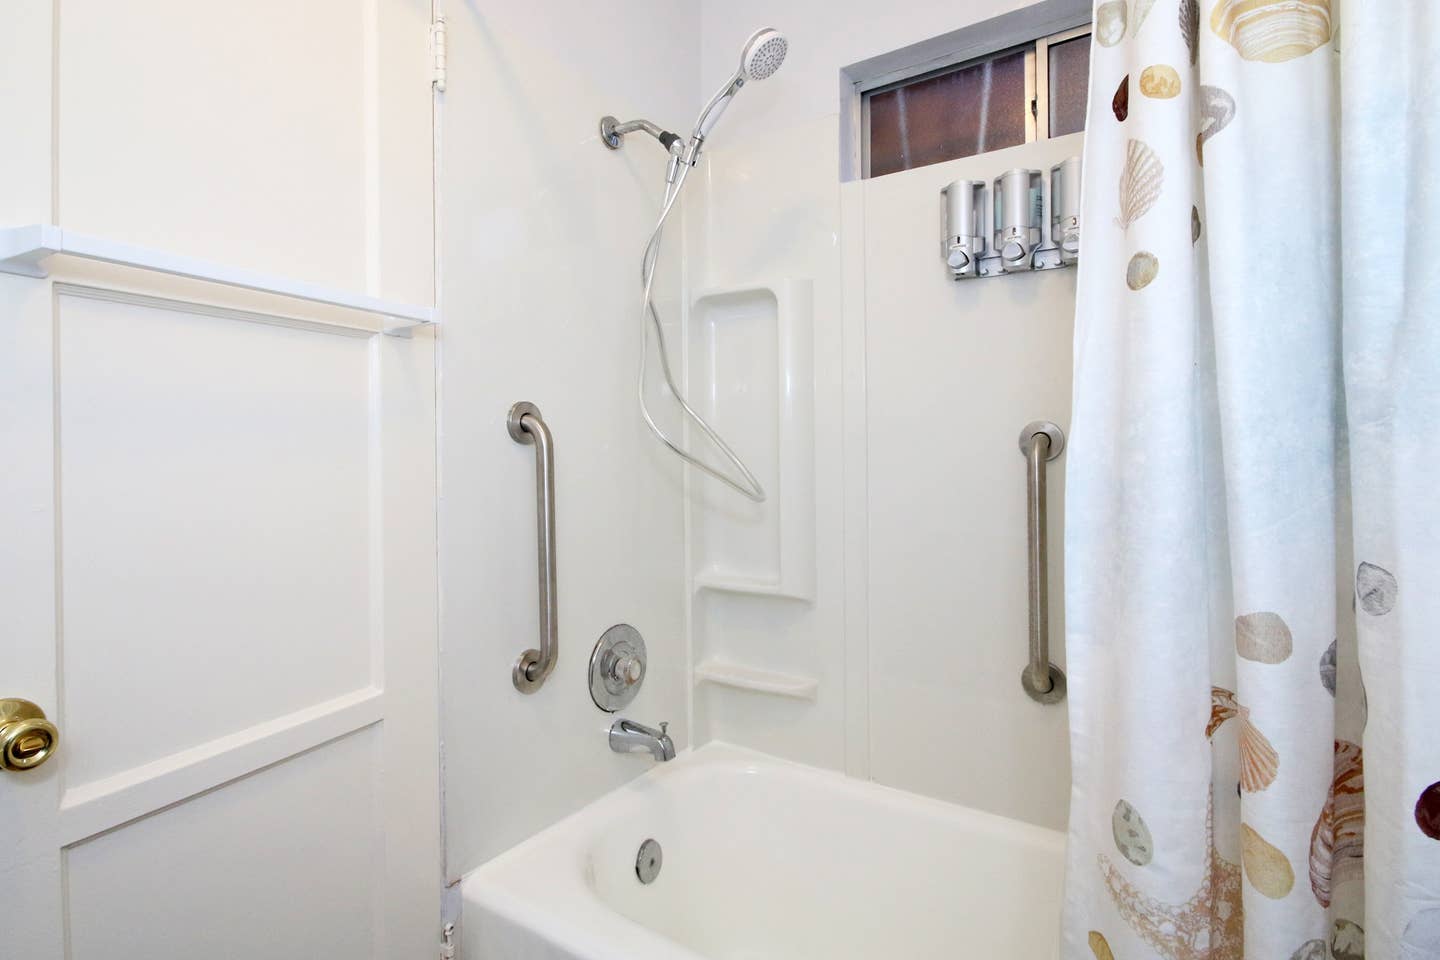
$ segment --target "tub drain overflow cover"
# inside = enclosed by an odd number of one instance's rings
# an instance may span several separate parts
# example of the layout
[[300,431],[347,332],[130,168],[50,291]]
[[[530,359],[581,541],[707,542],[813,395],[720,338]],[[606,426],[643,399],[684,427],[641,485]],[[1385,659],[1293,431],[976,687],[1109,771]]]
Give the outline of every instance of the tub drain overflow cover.
[[650,884],[655,880],[661,869],[663,862],[663,853],[660,845],[655,839],[647,839],[641,844],[636,858],[635,871],[638,878],[642,884]]

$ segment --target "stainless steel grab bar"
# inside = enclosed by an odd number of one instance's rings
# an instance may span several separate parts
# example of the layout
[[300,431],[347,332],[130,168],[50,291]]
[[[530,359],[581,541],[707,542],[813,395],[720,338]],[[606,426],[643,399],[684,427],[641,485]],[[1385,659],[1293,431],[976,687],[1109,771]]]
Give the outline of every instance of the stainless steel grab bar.
[[1059,456],[1065,446],[1064,434],[1056,424],[1048,421],[1035,421],[1026,425],[1019,437],[1020,449],[1026,460],[1028,567],[1029,661],[1022,671],[1022,686],[1031,698],[1043,704],[1053,704],[1065,698],[1066,680],[1062,670],[1050,661],[1048,610],[1048,538],[1047,523],[1046,462]]
[[555,514],[554,457],[553,438],[539,410],[534,404],[522,401],[513,405],[506,420],[509,434],[517,443],[535,444],[540,648],[524,650],[513,667],[512,678],[516,689],[527,694],[536,692],[554,669],[558,656],[558,635]]

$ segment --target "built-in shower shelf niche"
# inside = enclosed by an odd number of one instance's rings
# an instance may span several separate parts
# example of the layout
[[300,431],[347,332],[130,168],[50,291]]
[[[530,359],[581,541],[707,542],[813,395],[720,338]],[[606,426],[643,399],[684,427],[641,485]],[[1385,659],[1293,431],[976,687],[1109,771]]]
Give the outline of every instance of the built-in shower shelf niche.
[[719,573],[707,572],[696,575],[693,580],[695,589],[743,595],[772,597],[809,602],[813,600],[813,583],[810,590],[798,589],[804,585],[793,582],[786,583],[781,580],[756,580],[724,575]]
[[[788,279],[774,282],[704,290],[695,297],[688,318],[688,384],[692,403],[752,469],[768,494],[765,503],[753,504],[722,484],[691,470],[691,578],[695,589],[813,602],[815,590],[813,284],[807,279]],[[703,438],[691,430],[690,441],[703,451]]]
[[716,658],[700,661],[695,667],[694,672],[696,683],[706,682],[737,689],[812,702],[816,700],[819,683],[815,678],[775,671],[758,669]]

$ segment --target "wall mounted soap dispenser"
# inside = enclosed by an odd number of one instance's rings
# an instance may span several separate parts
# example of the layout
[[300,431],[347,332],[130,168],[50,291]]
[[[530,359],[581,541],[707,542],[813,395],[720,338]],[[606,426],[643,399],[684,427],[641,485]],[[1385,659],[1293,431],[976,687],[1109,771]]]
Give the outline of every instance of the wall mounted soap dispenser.
[[1080,237],[1081,163],[1080,157],[1072,157],[1051,168],[1050,206],[1051,210],[1051,243],[1058,249],[1061,263],[1065,265],[1073,264],[1078,260]]
[[[953,280],[1062,268],[1077,263],[1080,243],[1081,158],[1072,157],[1051,167],[1047,195],[1045,174],[1039,170],[1016,168],[997,176],[989,187],[994,200],[987,205],[984,180],[954,180],[941,189],[942,257]],[[1050,222],[1048,229],[1044,228],[1048,205]],[[986,210],[991,211],[992,220],[986,222]]]
[[1000,258],[1002,270],[1007,273],[1028,271],[1032,268],[1031,255],[1041,244],[1041,223],[1043,215],[1042,176],[1039,170],[1017,168],[998,176],[993,183],[994,205],[994,247]]
[[983,223],[985,182],[977,180],[955,180],[941,190],[943,208],[944,235],[942,239],[942,253],[955,281],[978,275],[980,261],[986,250],[985,227]]

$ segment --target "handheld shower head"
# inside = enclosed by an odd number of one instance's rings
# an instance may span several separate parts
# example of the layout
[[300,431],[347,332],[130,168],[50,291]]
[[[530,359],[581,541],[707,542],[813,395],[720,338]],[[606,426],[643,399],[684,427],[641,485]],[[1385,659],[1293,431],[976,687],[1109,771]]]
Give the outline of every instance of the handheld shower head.
[[690,162],[694,163],[694,155],[698,153],[698,148],[738,91],[747,82],[767,79],[781,68],[788,51],[788,40],[774,28],[762,28],[751,35],[743,49],[739,69],[721,87],[702,111],[695,124]]
[[[683,460],[756,503],[766,500],[764,488],[749,468],[720,435],[687,401],[671,370],[664,327],[653,300],[653,287],[664,227],[697,160],[708,133],[738,91],[748,82],[767,79],[780,68],[788,51],[788,40],[773,28],[763,28],[751,36],[743,48],[739,69],[727,79],[698,115],[693,133],[678,157],[673,149],[667,173],[664,203],[641,260],[642,298],[638,400],[643,419],[656,438]],[[650,329],[654,329],[659,365],[670,393],[685,417],[708,441],[725,466],[717,466],[711,456],[701,456],[684,445],[683,438],[673,439],[654,419],[648,405],[647,369]],[[602,123],[602,134],[607,141],[627,125],[614,125],[608,117]]]
[[774,28],[763,28],[751,36],[743,50],[740,73],[745,79],[757,81],[767,79],[781,68],[788,51],[788,40]]

